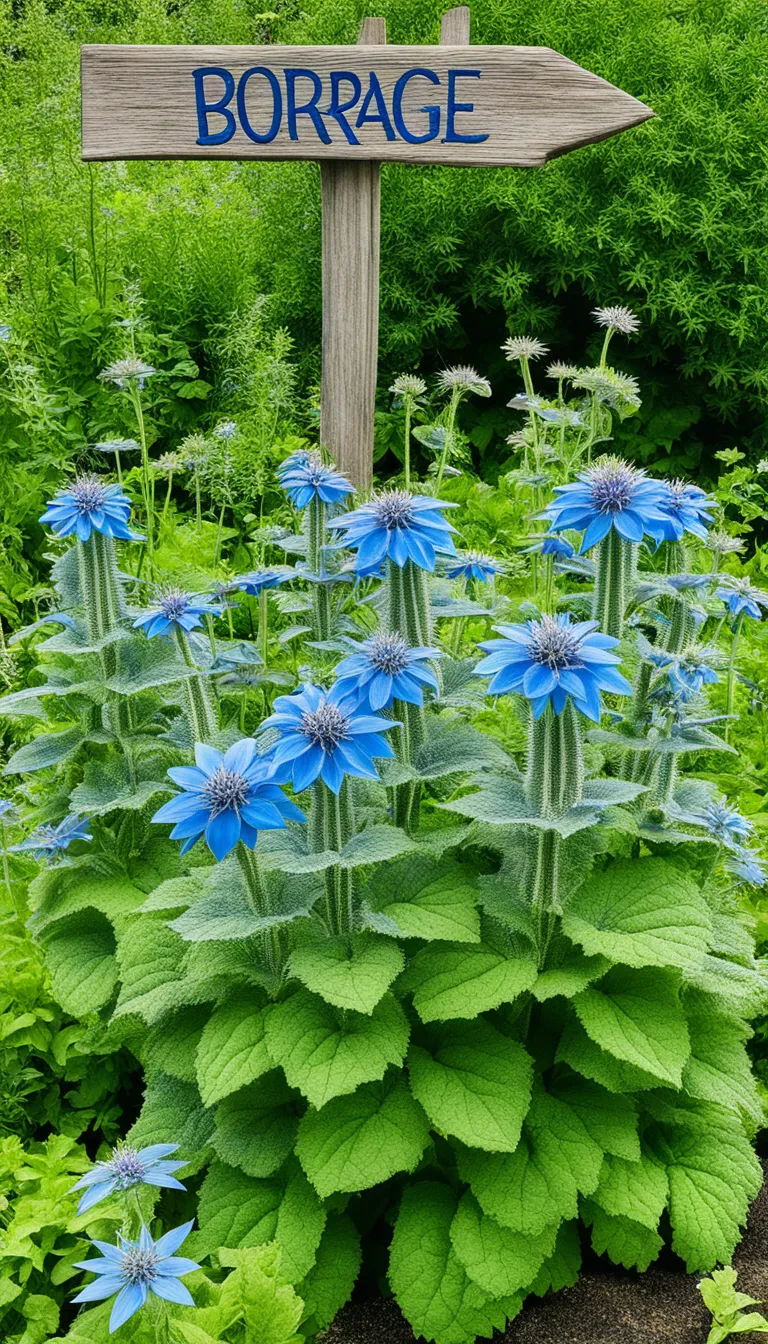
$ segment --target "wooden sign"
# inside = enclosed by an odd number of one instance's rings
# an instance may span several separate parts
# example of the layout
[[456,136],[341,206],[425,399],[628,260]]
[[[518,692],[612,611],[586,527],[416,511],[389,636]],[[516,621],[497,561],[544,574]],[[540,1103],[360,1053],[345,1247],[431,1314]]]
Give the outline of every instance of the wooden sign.
[[363,20],[357,47],[196,47],[95,45],[82,47],[82,157],[87,160],[132,159],[309,159],[321,160],[323,297],[321,441],[357,487],[368,487],[372,478],[378,335],[381,161],[462,166],[539,166],[558,155],[637,125],[654,114],[647,106],[548,48],[470,46],[470,10],[462,5],[443,14],[439,47],[386,46],[386,24],[380,17]]
[[381,47],[202,47],[101,45],[82,48],[83,152],[84,159],[235,158],[374,160],[476,166],[539,166],[559,154],[634,126],[653,115],[645,105],[548,48],[487,46]]

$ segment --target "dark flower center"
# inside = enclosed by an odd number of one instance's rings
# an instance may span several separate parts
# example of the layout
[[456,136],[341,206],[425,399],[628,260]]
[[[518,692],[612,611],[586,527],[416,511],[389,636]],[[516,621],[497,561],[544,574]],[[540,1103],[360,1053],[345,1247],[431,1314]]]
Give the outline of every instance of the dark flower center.
[[140,1182],[145,1173],[145,1169],[135,1148],[125,1147],[115,1151],[111,1160],[108,1165],[111,1171],[122,1187],[126,1188]]
[[634,491],[643,478],[641,473],[620,459],[609,458],[590,469],[588,474],[591,493],[596,508],[602,513],[615,513],[623,511],[631,505]]
[[203,793],[205,803],[211,810],[213,816],[232,809],[237,811],[248,801],[250,786],[247,780],[238,772],[231,770],[222,765],[214,770],[208,778]]
[[408,666],[408,647],[406,641],[398,634],[380,634],[369,641],[368,648],[370,662],[376,670],[393,676],[403,671]]
[[413,506],[413,498],[409,491],[402,490],[394,490],[374,500],[374,511],[377,522],[391,531],[398,528],[409,528],[414,525],[415,517]]
[[529,655],[534,662],[546,665],[552,670],[556,671],[582,665],[580,641],[571,628],[560,624],[550,616],[543,615],[539,621],[531,622],[530,631]]
[[89,514],[103,507],[105,497],[104,486],[98,477],[94,475],[82,475],[77,478],[71,488],[71,493],[79,512],[84,515]]
[[121,1277],[131,1284],[149,1284],[156,1278],[160,1262],[160,1258],[154,1250],[132,1248],[124,1253],[121,1262]]
[[179,588],[168,588],[159,595],[157,605],[162,615],[171,620],[176,620],[186,611],[189,600],[189,595]]
[[348,734],[349,720],[336,706],[324,701],[314,710],[307,710],[302,713],[298,730],[309,738],[314,746],[320,746],[325,752],[332,752]]

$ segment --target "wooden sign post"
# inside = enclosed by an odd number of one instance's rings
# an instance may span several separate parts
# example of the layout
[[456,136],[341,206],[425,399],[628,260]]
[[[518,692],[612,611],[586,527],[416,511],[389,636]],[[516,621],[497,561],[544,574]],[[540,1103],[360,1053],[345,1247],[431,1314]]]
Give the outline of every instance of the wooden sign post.
[[359,487],[369,485],[372,474],[379,293],[380,201],[379,164],[383,161],[462,166],[540,166],[555,156],[635,126],[654,114],[647,106],[548,48],[469,45],[469,9],[462,6],[443,15],[440,46],[387,46],[384,19],[366,18],[356,47],[205,47],[98,45],[82,47],[82,156],[85,160],[195,158],[216,159],[313,159],[321,162],[323,225],[323,313],[321,437],[340,467]]

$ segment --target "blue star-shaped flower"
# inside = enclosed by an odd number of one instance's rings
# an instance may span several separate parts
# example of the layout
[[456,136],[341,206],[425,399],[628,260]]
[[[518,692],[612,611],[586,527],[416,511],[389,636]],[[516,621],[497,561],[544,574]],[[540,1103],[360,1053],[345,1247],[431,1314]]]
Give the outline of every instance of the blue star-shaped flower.
[[38,858],[46,857],[53,858],[60,857],[74,840],[81,840],[89,842],[94,838],[89,831],[89,822],[80,818],[74,814],[70,814],[56,826],[42,825],[23,841],[8,848],[13,852],[31,852]]
[[325,464],[319,454],[310,454],[283,466],[279,476],[281,486],[296,509],[305,509],[313,499],[319,499],[323,504],[331,505],[338,504],[347,496],[354,493],[354,488],[348,480],[332,466]]
[[439,650],[427,647],[409,649],[405,640],[398,634],[381,633],[361,643],[349,642],[355,651],[339,663],[336,669],[337,680],[336,685],[342,694],[355,696],[373,712],[389,709],[395,699],[421,706],[423,702],[424,688],[428,687],[439,694],[439,684],[429,662],[442,656]]
[[570,615],[551,616],[546,614],[523,625],[501,625],[494,628],[503,638],[482,643],[478,646],[488,654],[474,669],[476,675],[493,676],[489,686],[490,695],[516,691],[530,699],[534,718],[539,718],[549,702],[556,714],[561,714],[570,695],[577,709],[595,722],[599,721],[601,710],[600,691],[623,695],[631,694],[632,686],[617,669],[620,659],[611,651],[620,641],[599,632],[597,621],[584,621],[572,625]]
[[327,526],[344,534],[340,545],[357,551],[356,573],[365,576],[376,573],[383,560],[388,557],[401,569],[409,559],[419,568],[434,572],[437,554],[456,556],[456,549],[451,534],[455,529],[443,517],[442,510],[458,506],[427,496],[416,496],[407,491],[396,489],[380,495],[357,509],[332,520]]
[[451,579],[465,578],[483,582],[487,582],[498,574],[505,574],[505,568],[502,563],[477,550],[460,553],[457,563],[451,566],[447,571],[447,577]]
[[194,1300],[185,1285],[178,1282],[179,1278],[199,1268],[195,1261],[174,1255],[192,1229],[193,1220],[166,1233],[155,1242],[146,1227],[142,1226],[138,1240],[134,1242],[120,1236],[118,1245],[97,1241],[91,1242],[101,1253],[101,1257],[76,1263],[76,1267],[93,1273],[97,1277],[72,1300],[77,1303],[103,1300],[117,1294],[110,1318],[109,1330],[112,1334],[145,1304],[150,1293],[166,1301],[182,1305],[195,1306]]
[[79,541],[87,542],[93,530],[110,537],[128,540],[143,540],[128,527],[131,510],[130,502],[119,485],[106,483],[95,475],[85,474],[77,477],[70,487],[56,495],[39,521],[50,526],[57,537],[65,537],[75,533]]
[[191,595],[173,586],[160,591],[150,606],[139,614],[133,625],[144,630],[148,638],[172,634],[176,629],[188,632],[200,627],[206,614],[220,615],[224,609],[221,605],[211,602],[204,597]]
[[287,581],[292,575],[267,568],[263,568],[244,574],[233,579],[230,586],[235,590],[244,592],[249,595],[254,596],[258,595],[262,590],[276,587]]
[[768,594],[754,586],[748,578],[737,578],[729,575],[722,578],[721,585],[716,591],[716,596],[725,603],[731,616],[737,618],[743,614],[757,620],[763,619],[761,608],[768,608]]
[[580,474],[576,482],[554,488],[557,499],[540,515],[549,519],[551,531],[585,530],[579,553],[585,552],[604,539],[612,528],[624,539],[630,542],[640,542],[646,533],[655,537],[657,529],[666,521],[666,486],[664,482],[651,480],[643,471],[616,457],[605,457]]
[[753,886],[764,887],[768,879],[765,862],[759,855],[745,846],[735,852],[734,857],[725,863],[726,870],[743,881]]
[[662,482],[664,489],[662,508],[664,516],[660,522],[647,529],[657,541],[681,541],[686,531],[706,541],[709,527],[713,521],[712,512],[714,503],[701,488],[680,479],[670,482]]
[[116,1191],[124,1191],[141,1184],[185,1190],[184,1186],[172,1174],[188,1163],[181,1161],[167,1161],[168,1157],[179,1149],[177,1144],[159,1144],[138,1150],[128,1145],[122,1145],[114,1149],[110,1159],[97,1163],[71,1188],[70,1193],[81,1189],[86,1190],[78,1203],[77,1215],[81,1215]]
[[337,795],[345,775],[377,780],[378,775],[373,762],[374,758],[393,757],[394,752],[382,734],[399,724],[394,721],[373,715],[352,696],[346,693],[337,683],[328,692],[306,683],[290,696],[280,696],[274,701],[274,713],[262,723],[261,730],[277,728],[281,738],[271,754],[276,776],[286,783],[289,779],[296,793],[301,792],[319,778]]
[[209,745],[197,744],[195,748],[196,766],[171,767],[167,772],[170,778],[184,790],[161,807],[151,820],[175,823],[170,838],[183,840],[181,854],[188,852],[203,835],[208,846],[219,862],[242,840],[250,849],[256,846],[259,830],[284,829],[288,820],[305,822],[304,814],[286,798],[274,780],[271,758],[257,756],[255,740],[248,738],[237,742],[224,754]]

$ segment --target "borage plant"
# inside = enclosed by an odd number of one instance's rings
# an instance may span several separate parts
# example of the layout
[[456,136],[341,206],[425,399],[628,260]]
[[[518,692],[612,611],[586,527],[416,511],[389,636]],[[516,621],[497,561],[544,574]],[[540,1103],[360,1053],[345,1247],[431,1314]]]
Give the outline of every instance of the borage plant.
[[[735,894],[739,880],[762,880],[747,821],[681,767],[692,754],[729,751],[705,696],[718,693],[722,635],[736,611],[712,590],[724,577],[687,573],[709,519],[706,496],[652,479],[617,458],[596,459],[543,506],[559,537],[546,556],[581,586],[563,597],[549,581],[550,610],[499,623],[477,657],[449,627],[486,609],[449,588],[499,571],[488,557],[461,569],[444,500],[392,489],[343,512],[351,489],[328,464],[302,453],[281,475],[303,522],[291,583],[308,582],[312,594],[306,677],[244,734],[211,691],[211,669],[237,652],[229,641],[196,639],[201,602],[168,597],[133,613],[103,533],[97,558],[111,602],[94,590],[90,535],[57,565],[65,630],[40,646],[50,674],[29,698],[79,713],[63,733],[34,737],[11,768],[58,766],[62,810],[91,819],[93,840],[76,858],[69,849],[32,882],[29,896],[59,997],[101,1024],[106,1043],[129,1042],[147,1072],[143,1111],[125,1140],[135,1152],[174,1140],[190,1174],[205,1168],[189,1255],[200,1258],[278,1240],[285,1275],[306,1303],[303,1331],[322,1330],[352,1291],[364,1254],[377,1274],[385,1243],[391,1289],[415,1331],[438,1344],[468,1344],[514,1318],[526,1296],[575,1281],[584,1227],[595,1249],[623,1265],[646,1268],[668,1238],[692,1271],[729,1261],[761,1174],[750,1142],[762,1115],[744,1045],[766,989]],[[511,701],[528,737],[524,759],[472,725],[485,691],[504,713]],[[598,402],[590,443],[606,432],[605,401]],[[594,569],[573,554],[599,548]]]

